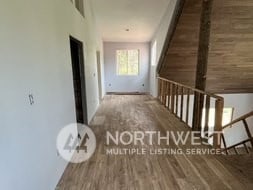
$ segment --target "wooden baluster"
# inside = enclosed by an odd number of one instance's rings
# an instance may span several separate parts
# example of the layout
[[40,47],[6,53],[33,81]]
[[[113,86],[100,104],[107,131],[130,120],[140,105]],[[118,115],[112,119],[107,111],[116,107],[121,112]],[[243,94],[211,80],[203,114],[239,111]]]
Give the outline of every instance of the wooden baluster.
[[175,84],[172,84],[172,89],[171,102],[171,110],[174,115],[175,111]]
[[165,90],[165,81],[163,79],[162,92],[162,103],[164,106],[164,102]]
[[165,81],[163,79],[162,84],[162,105],[164,105],[164,98],[165,94],[164,96],[165,91],[164,93],[165,87]]
[[238,155],[238,151],[237,151],[236,147],[233,147],[234,150],[237,155]]
[[247,123],[246,119],[244,119],[242,120],[247,134],[248,138],[251,139],[250,141],[252,148],[253,146],[253,141],[251,133],[249,129],[248,123]]
[[165,108],[166,106],[167,92],[167,81],[165,81],[164,86],[164,93],[163,104]]
[[167,109],[171,110],[170,109],[170,104],[171,90],[171,83],[168,83],[168,105]]
[[215,125],[214,130],[215,134],[214,132],[213,144],[215,148],[220,148],[221,146],[221,140],[220,136],[221,138],[222,128],[222,119],[224,104],[224,100],[222,99],[217,99],[215,103]]
[[164,95],[164,80],[162,80],[161,87],[161,102],[163,105]]
[[187,89],[187,100],[186,113],[186,122],[188,126],[189,124],[189,110],[190,96],[190,89]]
[[221,135],[222,139],[225,151],[227,155],[229,154],[226,143],[225,138],[223,133],[221,134],[222,136]]
[[176,86],[176,115],[178,118],[178,99],[179,101],[178,92],[179,86],[177,84]]
[[168,94],[169,88],[169,82],[166,81],[166,94],[165,103],[165,107],[169,106],[168,105],[168,100],[169,94],[168,96],[169,92]]
[[205,118],[204,131],[205,137],[207,137],[210,135],[208,134],[209,128],[209,118],[210,104],[210,96],[206,95],[206,99],[205,110]]
[[249,149],[245,143],[243,144],[245,149],[248,154],[250,153]]
[[192,127],[194,131],[201,131],[199,130],[200,126],[201,122],[200,122],[201,120],[200,115],[201,115],[200,111],[201,113],[200,106],[200,93],[198,92],[194,92],[194,103],[193,114],[193,118]]
[[161,80],[161,95],[160,100],[161,98],[161,102],[162,104],[163,91],[163,80]]
[[180,115],[180,121],[183,121],[183,113],[184,99],[184,89],[182,85],[181,90],[181,102]]
[[158,100],[161,101],[161,79],[158,78]]
[[163,104],[166,108],[166,104],[167,90],[167,81],[164,81],[164,93],[163,100]]
[[161,104],[162,102],[162,85],[163,81],[161,79],[160,81],[160,95],[159,98]]

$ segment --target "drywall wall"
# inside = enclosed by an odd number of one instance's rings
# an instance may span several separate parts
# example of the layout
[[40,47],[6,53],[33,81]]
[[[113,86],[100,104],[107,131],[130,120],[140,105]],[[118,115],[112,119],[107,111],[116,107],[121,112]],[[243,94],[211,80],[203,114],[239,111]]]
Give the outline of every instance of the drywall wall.
[[153,50],[157,52],[153,54],[157,56],[154,59],[153,57],[154,63],[151,63],[150,74],[150,94],[155,97],[157,96],[157,89],[156,70],[157,66],[164,44],[167,34],[169,26],[170,25],[173,14],[177,1],[178,0],[170,0],[167,10],[155,34],[152,39],[151,44],[151,54],[152,54],[152,46],[153,48],[155,43],[156,48]]
[[[88,117],[90,121],[98,106],[98,89],[96,61],[96,50],[103,51],[102,47],[102,43],[95,30],[95,21],[92,14],[89,0],[85,0],[85,20],[73,6],[70,0],[45,0],[41,1],[33,0],[15,0],[11,1],[7,0],[1,0],[0,13],[0,90],[0,147],[1,151],[0,162],[0,189],[11,190],[15,189],[24,190],[53,190],[62,174],[67,163],[57,156],[56,147],[56,138],[59,131],[66,125],[75,121],[75,108],[69,40],[69,35],[71,35],[84,43],[85,68],[87,96]],[[30,106],[28,97],[29,93],[34,95],[34,105]]]
[[[121,43],[109,42],[105,42],[104,45],[104,52],[105,78],[105,82],[106,92],[149,92],[149,57],[149,43]],[[116,52],[118,50],[122,50],[124,49],[138,49],[140,52],[139,75],[135,76],[121,76],[117,75]]]

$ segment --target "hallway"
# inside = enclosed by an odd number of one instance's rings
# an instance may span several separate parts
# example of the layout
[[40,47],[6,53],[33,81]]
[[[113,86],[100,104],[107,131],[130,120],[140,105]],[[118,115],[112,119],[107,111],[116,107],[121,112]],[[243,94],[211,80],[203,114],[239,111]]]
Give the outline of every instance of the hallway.
[[[154,99],[149,96],[139,95],[126,95],[122,96],[116,95],[105,96],[105,97],[92,122],[91,127],[95,133],[97,138],[97,148],[95,153],[91,159],[81,164],[69,164],[64,173],[57,187],[60,190],[98,190],[102,189],[109,190],[142,190],[193,189],[253,189],[252,181],[253,175],[252,169],[253,167],[251,156],[239,156],[235,157],[231,156],[191,155],[180,154],[164,155],[106,155],[106,149],[115,147],[106,145],[106,131],[114,132],[117,131],[121,132],[126,131],[160,131],[163,135],[165,130],[170,131],[187,131],[188,129],[176,118],[172,115]],[[170,143],[170,148],[177,148],[176,144]],[[166,149],[166,144],[161,146]],[[190,147],[189,142],[186,147]],[[150,148],[155,148],[155,144]],[[142,148],[140,144],[138,148]],[[235,162],[234,158],[238,159]]]

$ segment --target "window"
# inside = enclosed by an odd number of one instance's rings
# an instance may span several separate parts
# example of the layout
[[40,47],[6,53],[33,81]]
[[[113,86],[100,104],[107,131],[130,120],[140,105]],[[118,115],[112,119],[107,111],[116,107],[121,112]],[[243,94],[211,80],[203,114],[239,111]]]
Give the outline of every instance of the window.
[[154,66],[158,63],[156,63],[157,49],[157,41],[155,41],[152,46],[151,53],[151,65]]
[[70,0],[74,5],[76,8],[80,13],[84,18],[84,0],[73,0],[75,1],[71,0]]
[[117,67],[117,75],[138,75],[139,73],[139,50],[118,50],[116,51]]
[[[224,108],[223,111],[223,116],[222,125],[225,125],[231,122],[232,121],[233,113],[234,109],[232,108]],[[209,127],[214,127],[215,123],[215,108],[210,108],[209,113]],[[204,107],[202,114],[203,114],[202,121],[202,127],[204,127],[205,119],[205,109]]]
[[81,14],[83,17],[84,15],[84,5],[83,0],[75,0],[75,5],[77,9]]

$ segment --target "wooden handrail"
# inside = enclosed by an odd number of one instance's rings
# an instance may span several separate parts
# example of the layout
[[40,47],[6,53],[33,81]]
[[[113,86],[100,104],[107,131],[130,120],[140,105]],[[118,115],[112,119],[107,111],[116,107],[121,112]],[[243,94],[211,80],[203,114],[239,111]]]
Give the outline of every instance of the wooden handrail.
[[223,128],[224,129],[228,127],[232,127],[232,125],[239,122],[252,116],[253,116],[253,111],[250,112],[234,120],[228,124],[224,125]]
[[224,98],[220,96],[207,92],[201,90],[185,85],[179,83],[174,81],[169,80],[165,78],[159,77],[156,78],[163,80],[164,81],[170,82],[168,83],[174,84],[181,87],[185,87],[184,88],[192,90],[193,92],[197,92],[204,95],[207,95],[213,98],[223,100]]
[[[238,118],[227,124],[222,127],[223,130],[229,127],[231,128],[233,125],[241,121],[243,121],[252,116],[253,116],[253,111],[250,112]],[[213,136],[215,134],[211,134],[209,137],[209,138]]]
[[[223,143],[225,148],[222,150],[226,152],[226,154],[229,154],[228,150],[233,148],[237,154],[236,146],[244,145],[244,147],[247,153],[249,153],[248,147],[247,147],[246,143],[249,142],[250,142],[252,147],[253,147],[253,138],[251,133],[249,129],[248,123],[247,123],[246,119],[253,116],[253,111],[250,112],[238,118],[227,124],[222,127],[222,130],[227,129],[225,128],[231,127],[235,124],[239,122],[243,122],[243,125],[247,134],[248,138],[247,139],[233,145],[229,147],[226,147],[226,144],[225,139],[223,134]],[[209,138],[213,136],[215,134],[213,134],[209,136]]]
[[[158,77],[158,98],[161,103],[173,114],[177,117],[183,122],[194,130],[201,132],[203,127],[204,127],[205,139],[213,137],[213,146],[216,148],[221,148],[221,141],[223,142],[227,155],[229,149],[234,148],[236,152],[236,146],[240,145],[244,145],[247,152],[249,152],[247,147],[245,143],[250,142],[253,148],[253,138],[249,129],[246,119],[253,116],[253,111],[250,112],[229,123],[222,127],[222,120],[224,104],[224,100],[223,97],[196,89],[189,86],[184,85],[177,82],[166,79],[167,78]],[[232,146],[227,148],[225,138],[223,133],[222,133],[224,129],[238,122],[243,122],[248,137],[249,138],[245,140]],[[209,114],[211,102],[211,99],[215,101],[215,118],[214,131],[216,132],[209,136],[208,132],[210,128],[209,123]],[[191,111],[190,108],[190,96],[193,96],[193,98],[196,103]],[[192,115],[192,127],[189,123],[190,112],[193,113],[197,113]],[[203,108],[205,108],[205,113],[204,126],[202,125],[203,113]]]
[[[244,145],[248,142],[252,141],[253,139],[253,138],[249,138],[249,139],[244,140],[231,146],[224,149],[221,151],[228,151],[228,150],[233,148],[233,149],[237,147],[237,146]],[[250,153],[248,151],[248,147],[246,147],[244,146],[247,152]]]
[[[208,133],[210,128],[209,123],[209,113],[211,100],[214,100],[215,104],[215,122],[214,131],[222,133],[222,117],[223,113],[224,101],[223,97],[213,94],[188,86],[181,84],[177,82],[166,79],[167,78],[158,77],[158,99],[161,103],[163,105],[173,114],[177,117],[183,122],[187,125],[192,128],[192,130],[201,132],[202,130],[203,108],[207,109],[206,110],[206,114],[205,121],[204,125],[205,137],[208,137]],[[221,138],[218,138],[220,134],[216,133],[213,140],[213,144],[215,148],[220,148],[221,144]],[[190,96],[193,96],[194,101],[197,103],[196,106],[192,107],[190,105]],[[192,117],[192,125],[188,123],[191,121],[190,115]],[[189,115],[191,113],[199,113],[195,114]],[[203,137],[203,134],[200,135]]]

